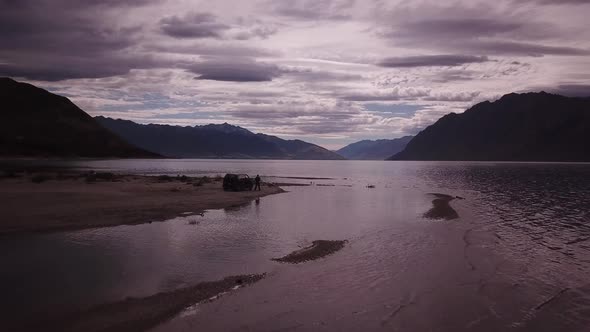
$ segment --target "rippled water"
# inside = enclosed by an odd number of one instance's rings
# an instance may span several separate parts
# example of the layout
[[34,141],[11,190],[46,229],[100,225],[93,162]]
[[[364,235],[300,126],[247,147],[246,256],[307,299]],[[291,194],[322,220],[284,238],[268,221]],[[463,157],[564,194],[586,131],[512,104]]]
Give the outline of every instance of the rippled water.
[[[246,325],[255,330],[273,330],[277,328],[343,330],[501,330],[506,329],[582,331],[590,322],[590,164],[417,162],[146,160],[142,161],[104,161],[60,162],[55,165],[147,174],[179,174],[260,173],[266,181],[312,183],[309,187],[285,187],[291,192],[268,197],[236,209],[211,211],[202,216],[180,217],[167,222],[38,235],[23,235],[0,238],[2,306],[14,317],[27,317],[121,299],[130,296],[143,296],[233,274],[269,272],[267,280],[202,308],[198,314],[179,317],[158,329],[165,330],[190,330],[196,326],[206,326],[208,330],[224,330]],[[349,239],[347,247],[329,258],[292,267],[270,261],[317,239]],[[459,211],[460,219],[453,221],[426,221],[421,215],[431,207],[432,191],[465,197],[450,203]],[[331,179],[296,179],[292,177],[310,177]]]

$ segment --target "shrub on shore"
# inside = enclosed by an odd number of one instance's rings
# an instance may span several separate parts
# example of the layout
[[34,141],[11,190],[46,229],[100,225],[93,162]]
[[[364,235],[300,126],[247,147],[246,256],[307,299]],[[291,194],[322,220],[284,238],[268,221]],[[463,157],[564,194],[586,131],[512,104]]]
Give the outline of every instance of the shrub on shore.
[[5,171],[0,171],[0,179],[9,178],[16,178],[21,177],[21,174],[14,170],[3,170]]
[[192,184],[195,186],[201,186],[205,184],[213,182],[213,179],[207,176],[203,176],[199,178],[198,179],[197,181]]
[[90,182],[103,181],[114,181],[116,177],[114,173],[108,172],[91,172],[85,175],[86,181],[87,182],[92,183]]
[[51,179],[52,178],[48,175],[44,174],[37,174],[32,176],[31,181],[34,183],[41,183]]
[[173,180],[173,178],[171,176],[167,175],[161,175],[157,177],[157,180],[161,182],[168,182]]

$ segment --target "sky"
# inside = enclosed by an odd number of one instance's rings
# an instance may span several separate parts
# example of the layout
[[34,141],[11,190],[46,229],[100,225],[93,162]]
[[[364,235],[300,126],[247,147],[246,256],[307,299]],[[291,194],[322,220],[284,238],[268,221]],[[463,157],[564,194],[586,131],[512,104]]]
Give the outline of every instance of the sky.
[[403,1],[363,0],[220,0],[210,1],[163,0],[0,0],[0,75],[31,83],[68,97],[89,114],[127,119],[141,123],[158,123],[189,126],[225,122],[288,139],[301,139],[334,149],[362,139],[393,138],[415,134],[449,112],[461,112],[480,101],[493,100],[512,92],[545,91],[574,96],[590,96],[590,0]]

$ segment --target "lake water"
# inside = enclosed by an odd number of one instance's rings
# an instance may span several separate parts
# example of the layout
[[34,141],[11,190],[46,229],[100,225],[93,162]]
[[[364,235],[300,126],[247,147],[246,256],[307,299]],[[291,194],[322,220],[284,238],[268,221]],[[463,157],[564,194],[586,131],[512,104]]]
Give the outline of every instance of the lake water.
[[[6,317],[27,320],[130,297],[140,297],[230,275],[268,272],[266,280],[182,314],[154,330],[193,331],[197,326],[206,331],[243,330],[302,330],[521,331],[590,331],[590,164],[446,162],[319,161],[190,160],[91,160],[41,162],[47,165],[142,174],[201,175],[232,173],[262,174],[264,181],[308,183],[306,187],[285,187],[288,193],[266,197],[238,208],[209,211],[203,216],[182,216],[166,222],[46,234],[8,236],[0,238],[0,304]],[[319,239],[349,240],[345,248],[330,257],[298,265],[286,265],[270,261]],[[449,221],[424,219],[423,214],[433,205],[431,192],[464,197],[450,202],[461,218]]]

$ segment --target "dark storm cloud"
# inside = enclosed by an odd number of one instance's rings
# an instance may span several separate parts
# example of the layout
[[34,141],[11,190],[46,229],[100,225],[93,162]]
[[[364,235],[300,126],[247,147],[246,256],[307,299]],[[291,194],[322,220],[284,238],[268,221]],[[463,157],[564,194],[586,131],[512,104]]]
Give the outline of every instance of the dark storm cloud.
[[272,12],[279,15],[300,20],[345,20],[351,17],[348,11],[354,4],[356,0],[292,0],[288,1],[268,2]]
[[324,71],[320,70],[315,70],[308,68],[283,68],[282,72],[295,79],[307,82],[317,82],[340,81],[351,81],[360,80],[364,77],[360,76],[362,75],[337,72]]
[[163,33],[169,36],[177,38],[220,38],[222,33],[230,28],[229,26],[217,22],[215,15],[208,13],[189,13],[182,17],[174,16],[165,18],[160,21],[160,28]]
[[214,58],[192,65],[187,69],[191,72],[199,75],[196,79],[205,80],[228,81],[235,82],[258,82],[269,81],[281,75],[281,70],[276,65],[255,61],[252,59],[228,58],[216,59]]
[[[586,0],[528,0],[528,2],[533,2],[546,5],[570,5],[568,4],[575,5],[585,5],[583,4],[589,5],[590,1]],[[517,1],[521,3],[521,0]]]
[[42,0],[37,1],[29,0],[0,0],[0,4],[3,8],[30,7],[46,3],[50,3],[58,7],[72,9],[76,8],[99,7],[133,7],[146,5],[161,2],[161,0],[52,0],[54,1]]
[[384,26],[378,30],[378,35],[396,45],[402,45],[408,47],[427,48],[431,50],[458,51],[464,53],[529,56],[560,55],[576,56],[589,54],[590,50],[561,44],[570,38],[572,31],[565,31],[551,23],[538,21],[536,17],[522,16],[485,7],[481,8],[455,5],[447,7],[424,7],[398,8],[382,15],[381,20]]
[[377,65],[383,67],[390,67],[394,68],[401,67],[420,67],[443,66],[457,66],[470,63],[480,63],[489,61],[488,57],[482,56],[460,55],[426,55],[422,56],[394,57],[386,58],[378,62]]
[[0,63],[0,76],[20,77],[24,77],[29,79],[47,81],[57,81],[69,79],[84,78],[102,78],[127,74],[132,69],[156,68],[162,66],[162,62],[156,60],[151,57],[130,57],[105,55],[100,57],[73,57],[69,58],[60,56],[46,56],[42,58],[32,58],[22,59],[17,63],[10,63],[6,64]]
[[[391,28],[381,32],[384,37],[410,42],[417,42],[427,40],[436,43],[443,43],[470,40],[476,40],[482,38],[510,38],[545,39],[555,35],[557,31],[553,25],[528,21],[524,22],[513,20],[508,17],[500,17],[490,13],[491,17],[471,17],[475,15],[481,16],[483,13],[468,11],[458,7],[456,12],[449,13],[448,10],[441,10],[438,17],[423,17],[418,16],[409,21],[402,20],[395,24]],[[443,17],[447,14],[451,17]]]
[[154,2],[145,0],[125,1],[92,1],[88,0],[78,1],[68,0],[42,1],[14,1],[0,0],[2,7],[0,13],[0,74],[26,78],[52,81],[73,78],[91,78],[112,76],[126,73],[131,69],[153,64],[153,59],[143,58],[130,59],[123,51],[136,44],[140,29],[136,27],[114,27],[109,20],[108,12],[121,10],[135,6],[145,5]]
[[224,56],[267,57],[280,56],[280,52],[267,49],[246,46],[229,44],[219,45],[213,45],[201,43],[196,43],[188,45],[184,44],[168,43],[151,44],[143,45],[142,48],[148,51],[154,51],[160,53],[190,54],[193,55],[218,56]]
[[451,37],[454,38],[479,36],[483,35],[490,36],[502,34],[514,31],[522,28],[522,24],[514,22],[503,22],[495,19],[481,18],[450,18],[448,19],[431,19],[408,23],[404,25],[403,29],[397,32],[391,32],[391,36],[395,37],[398,34],[402,36],[410,36],[414,34],[429,34],[434,37],[439,38]]
[[480,52],[486,52],[490,54],[521,55],[526,56],[540,57],[544,55],[555,55],[578,56],[590,54],[590,50],[586,49],[571,47],[550,46],[546,45],[505,41],[480,41],[482,42],[468,43],[464,45]]

